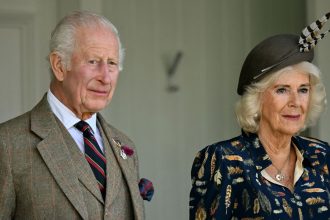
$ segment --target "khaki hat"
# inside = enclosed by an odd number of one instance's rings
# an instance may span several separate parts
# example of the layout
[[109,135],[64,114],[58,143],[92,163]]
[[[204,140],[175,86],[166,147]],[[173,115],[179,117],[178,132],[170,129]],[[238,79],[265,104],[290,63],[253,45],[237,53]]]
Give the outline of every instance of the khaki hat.
[[319,40],[321,40],[330,30],[320,34],[320,30],[324,24],[330,17],[330,12],[304,29],[301,36],[290,34],[281,34],[269,37],[264,40],[255,46],[246,57],[241,70],[237,90],[238,95],[243,95],[247,86],[259,81],[269,74],[288,66],[296,64],[305,61],[311,62],[314,57],[314,53],[313,49]]

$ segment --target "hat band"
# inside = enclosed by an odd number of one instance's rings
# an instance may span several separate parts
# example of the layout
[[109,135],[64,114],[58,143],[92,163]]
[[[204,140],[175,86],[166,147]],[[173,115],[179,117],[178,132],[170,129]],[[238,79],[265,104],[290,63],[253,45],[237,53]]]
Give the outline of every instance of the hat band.
[[286,56],[278,62],[272,65],[261,70],[261,73],[253,77],[253,80],[255,80],[262,76],[264,73],[269,72],[269,71],[282,63],[291,56],[297,53],[298,52],[300,52],[296,49],[293,50]]

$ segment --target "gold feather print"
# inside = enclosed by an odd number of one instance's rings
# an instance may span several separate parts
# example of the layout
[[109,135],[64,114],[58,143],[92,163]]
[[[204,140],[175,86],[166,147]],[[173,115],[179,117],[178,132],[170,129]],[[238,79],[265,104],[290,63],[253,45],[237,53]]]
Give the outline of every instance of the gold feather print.
[[237,167],[230,166],[228,167],[227,167],[229,174],[229,175],[242,174],[243,172],[243,170],[239,167],[235,166]]
[[204,169],[205,171],[204,166],[208,158],[208,152],[206,152],[205,155],[203,162],[200,169],[199,168],[198,177],[199,178],[201,179],[204,175]]
[[262,191],[258,191],[258,196],[260,204],[263,210],[269,213],[271,213],[272,210],[270,201],[269,200],[266,195],[261,192]]
[[215,167],[216,157],[215,153],[214,153],[211,158],[211,167],[210,165],[211,173],[210,177],[211,175],[211,179],[214,173]]
[[287,201],[283,198],[282,200],[283,206],[284,211],[288,214],[291,219],[292,217],[292,209],[289,205]]
[[238,202],[237,197],[234,202],[233,209],[237,209],[238,207]]
[[196,212],[195,220],[205,220],[207,216],[206,217],[206,212],[204,208],[203,207],[199,207]]
[[329,172],[328,167],[326,164],[323,168],[323,169],[326,175],[327,174],[328,176]]
[[227,215],[227,209],[230,207],[231,203],[230,201],[231,197],[232,189],[231,185],[228,185],[226,189],[225,201],[226,213]]
[[215,214],[217,209],[218,209],[219,205],[219,201],[221,196],[219,195],[221,194],[218,194],[215,200],[212,202],[210,210],[210,215],[213,216]]
[[238,141],[232,141],[231,144],[232,146],[236,146],[240,144],[240,142]]
[[306,203],[310,205],[313,205],[323,203],[325,202],[322,198],[318,197],[314,198],[316,197],[312,197],[307,199],[306,198]]
[[315,185],[315,182],[309,182],[304,184],[301,186],[312,187]]
[[222,180],[222,176],[219,169],[217,169],[214,176],[214,181],[216,184],[216,186],[219,186],[220,185]]
[[299,218],[299,220],[303,220],[303,216],[301,208],[298,208]]
[[224,157],[227,158],[225,159],[232,161],[243,161],[242,157],[237,155],[228,155]]
[[256,198],[254,201],[253,212],[254,214],[258,214],[260,210],[260,204],[258,199]]
[[[320,164],[319,161],[316,161],[312,163],[312,166],[316,166]],[[312,170],[313,172],[314,175],[316,173],[314,169]]]
[[204,175],[204,163],[199,170],[198,173],[198,178],[201,179]]
[[309,193],[316,193],[317,192],[318,193],[323,192],[326,190],[319,188],[312,188],[308,189],[302,190]]

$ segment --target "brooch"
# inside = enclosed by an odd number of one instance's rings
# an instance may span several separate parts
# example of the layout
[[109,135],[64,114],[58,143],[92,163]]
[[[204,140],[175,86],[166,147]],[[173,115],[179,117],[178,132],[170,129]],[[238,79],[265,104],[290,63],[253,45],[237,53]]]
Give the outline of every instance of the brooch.
[[118,148],[119,146],[120,150],[120,156],[124,159],[126,160],[129,155],[129,157],[132,156],[134,154],[134,150],[130,147],[126,145],[122,145],[120,141],[112,139],[114,141]]

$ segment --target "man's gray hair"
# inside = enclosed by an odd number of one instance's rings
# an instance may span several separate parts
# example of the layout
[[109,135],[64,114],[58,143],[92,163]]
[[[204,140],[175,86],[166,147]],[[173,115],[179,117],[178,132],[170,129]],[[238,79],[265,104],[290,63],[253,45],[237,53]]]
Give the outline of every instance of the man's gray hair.
[[108,19],[103,16],[86,11],[74,11],[66,16],[57,24],[55,28],[52,32],[49,44],[49,54],[56,52],[61,58],[66,69],[70,68],[71,62],[71,57],[73,53],[76,39],[77,36],[75,36],[76,32],[79,28],[86,27],[98,27],[96,26],[107,28],[113,32],[116,36],[118,41],[119,47],[119,70],[121,71],[123,68],[124,53],[117,29]]

